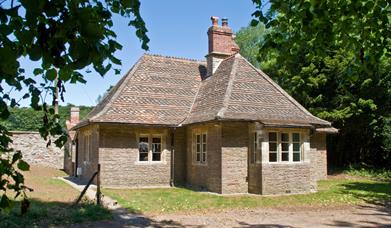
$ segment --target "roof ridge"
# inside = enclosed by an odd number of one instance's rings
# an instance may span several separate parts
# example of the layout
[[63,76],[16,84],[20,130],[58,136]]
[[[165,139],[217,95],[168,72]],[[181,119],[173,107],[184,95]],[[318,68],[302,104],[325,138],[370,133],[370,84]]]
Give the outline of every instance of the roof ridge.
[[237,68],[238,62],[236,58],[236,55],[239,53],[237,53],[223,60],[230,59],[233,57],[234,57],[234,61],[232,65],[231,72],[230,72],[228,84],[226,90],[224,97],[223,103],[222,105],[223,107],[217,112],[216,117],[217,118],[223,118],[224,116],[224,114],[228,107],[229,100],[231,95],[233,83],[234,82]]
[[330,126],[331,124],[331,123],[320,118],[315,116],[311,113],[304,107],[291,96],[275,82],[265,73],[261,70],[252,65],[248,60],[239,54],[242,59],[246,62],[258,73],[265,79],[274,87],[293,104],[306,114],[309,115],[314,118],[321,121],[322,122],[327,122]]
[[195,59],[183,57],[169,56],[159,54],[155,54],[146,52],[145,54],[144,52],[144,56],[147,55],[145,56],[159,57],[172,59],[176,60],[180,60],[194,62],[199,62],[206,63],[206,61],[204,60]]
[[[126,83],[131,77],[137,69],[140,64],[144,58],[144,56],[142,56],[130,70],[124,75],[124,79],[119,80],[113,89],[113,93],[115,93],[109,98],[108,99],[106,105],[94,116],[89,119],[93,120],[98,118],[102,115],[108,110],[111,105],[111,102],[109,101],[112,101],[118,97],[118,95],[123,89],[126,85],[128,83]],[[117,87],[117,88],[115,91],[114,88]]]

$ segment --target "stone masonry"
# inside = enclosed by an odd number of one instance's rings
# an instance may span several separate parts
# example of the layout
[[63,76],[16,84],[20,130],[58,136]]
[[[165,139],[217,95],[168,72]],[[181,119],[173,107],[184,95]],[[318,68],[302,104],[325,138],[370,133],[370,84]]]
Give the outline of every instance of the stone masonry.
[[23,159],[31,165],[38,165],[56,168],[63,168],[63,164],[64,154],[63,150],[55,146],[54,143],[47,147],[47,142],[42,138],[38,132],[29,132],[13,131],[12,134],[13,145],[14,150],[20,150],[23,155]]

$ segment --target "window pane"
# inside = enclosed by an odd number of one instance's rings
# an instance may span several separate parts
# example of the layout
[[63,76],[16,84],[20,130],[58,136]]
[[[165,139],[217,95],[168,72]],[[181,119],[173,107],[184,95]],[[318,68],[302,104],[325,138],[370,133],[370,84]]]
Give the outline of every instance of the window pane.
[[196,141],[197,143],[201,143],[201,136],[200,135],[196,135]]
[[282,154],[281,160],[284,161],[289,161],[289,153],[282,153],[281,156]]
[[277,151],[277,143],[269,143],[269,151]]
[[139,153],[139,161],[148,161],[148,153]]
[[200,161],[201,159],[201,153],[196,153],[196,161]]
[[156,138],[152,138],[152,143],[161,143],[161,138],[159,137],[154,137]]
[[153,153],[152,156],[152,160],[155,161],[160,161],[161,159],[161,153]]
[[202,153],[202,162],[206,162],[206,153]]
[[283,141],[288,142],[289,140],[289,134],[287,133],[281,133],[281,141]]
[[139,142],[144,142],[148,143],[148,137],[140,137]]
[[207,134],[202,134],[202,139],[203,143],[206,143],[207,140],[206,135]]
[[293,133],[292,136],[294,142],[300,142],[300,134],[298,133]]
[[201,152],[201,146],[198,142],[196,146],[196,151],[197,153]]
[[293,143],[293,151],[300,151],[300,144],[298,143]]
[[301,160],[300,155],[302,153],[293,153],[293,161],[295,161],[296,162]]
[[277,133],[274,132],[270,132],[269,135],[269,141],[277,141]]
[[269,162],[277,162],[277,153],[269,153]]
[[282,151],[289,151],[289,143],[281,143],[282,149]]
[[202,151],[205,152],[206,152],[206,144],[204,144],[206,143],[202,144]]
[[144,142],[140,142],[139,145],[139,152],[148,152],[149,151],[148,147],[148,143]]

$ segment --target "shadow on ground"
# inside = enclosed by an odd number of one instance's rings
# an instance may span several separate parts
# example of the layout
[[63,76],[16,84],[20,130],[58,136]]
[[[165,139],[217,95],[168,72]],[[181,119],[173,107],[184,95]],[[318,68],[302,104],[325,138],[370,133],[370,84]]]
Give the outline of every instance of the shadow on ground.
[[90,221],[94,221],[107,219],[111,219],[112,215],[108,209],[100,207],[86,201],[77,206],[72,206],[72,203],[58,202],[54,201],[50,202],[42,201],[35,199],[30,199],[30,207],[28,211],[25,215],[21,216],[20,211],[20,205],[19,201],[14,201],[14,208],[8,213],[0,214],[0,227],[42,227],[63,226]]

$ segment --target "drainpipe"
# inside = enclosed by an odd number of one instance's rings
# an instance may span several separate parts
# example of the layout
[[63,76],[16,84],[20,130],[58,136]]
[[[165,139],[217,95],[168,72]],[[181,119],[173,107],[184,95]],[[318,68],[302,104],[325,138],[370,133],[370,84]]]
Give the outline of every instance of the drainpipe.
[[174,177],[175,173],[174,169],[175,165],[175,135],[176,127],[174,127],[171,133],[171,169],[170,182],[170,186],[173,187],[174,187]]

